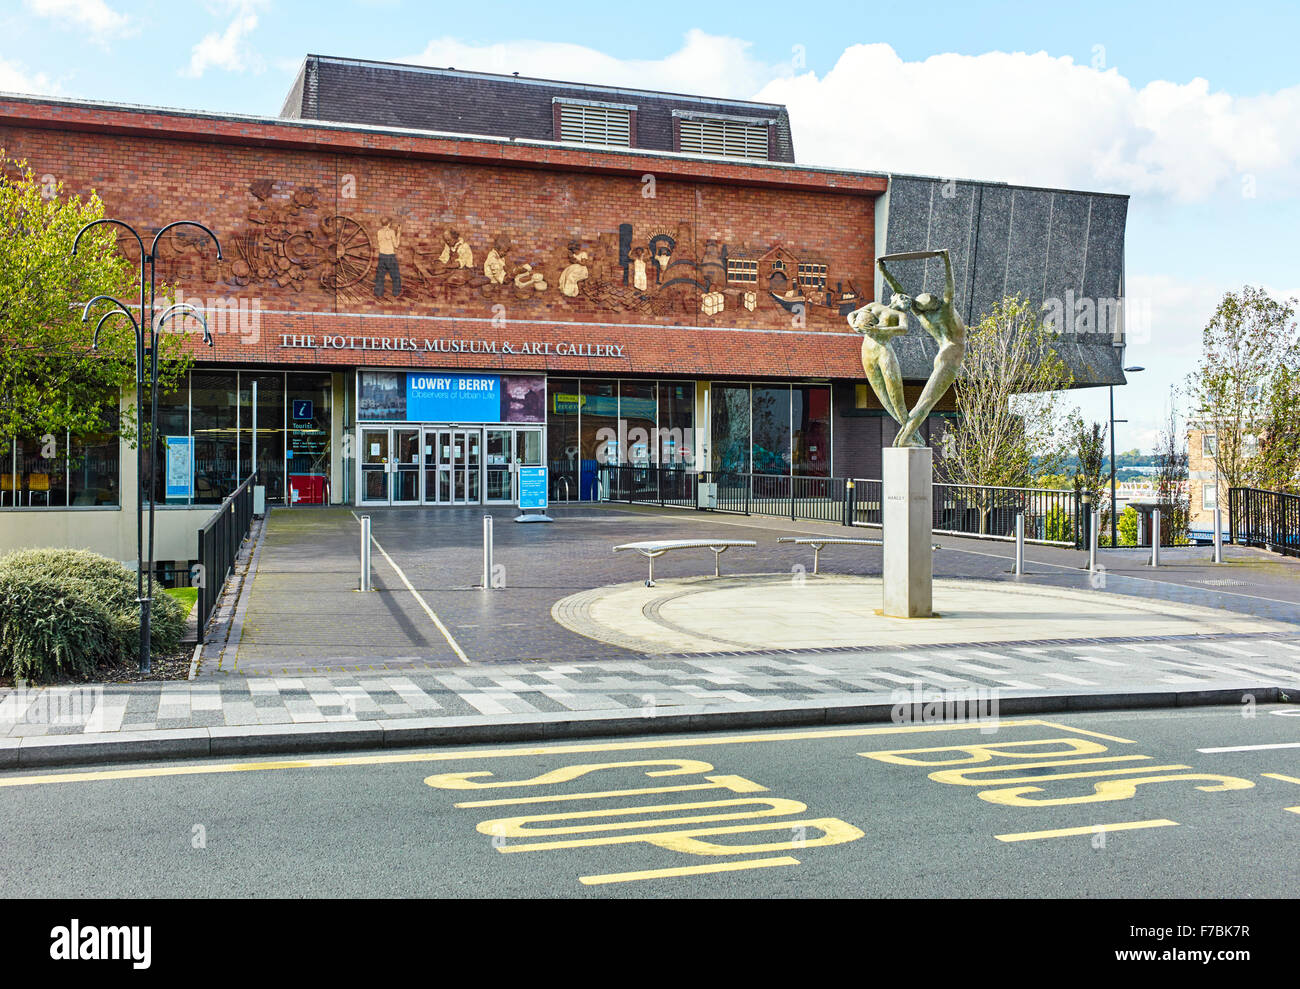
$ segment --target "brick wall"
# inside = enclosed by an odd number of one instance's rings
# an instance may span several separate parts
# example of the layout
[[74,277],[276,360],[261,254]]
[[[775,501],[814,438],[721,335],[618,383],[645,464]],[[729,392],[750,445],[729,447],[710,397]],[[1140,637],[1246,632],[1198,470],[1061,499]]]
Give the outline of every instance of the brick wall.
[[[175,219],[192,218],[210,225],[222,240],[222,261],[205,239],[182,230],[171,234],[160,245],[158,275],[192,300],[244,307],[243,319],[217,313],[217,346],[198,354],[201,360],[339,365],[374,364],[712,376],[859,377],[858,343],[835,308],[808,305],[803,326],[769,294],[765,270],[758,285],[728,282],[726,258],[741,252],[757,258],[774,247],[827,264],[830,288],[874,296],[874,201],[884,182],[875,177],[548,149],[309,129],[305,127],[0,100],[0,146],[77,193],[99,192],[111,215],[148,230]],[[386,278],[382,298],[374,296],[380,221],[385,215],[402,224],[396,258],[403,291],[396,299]],[[494,248],[505,271],[501,284],[484,265]],[[646,266],[644,291],[635,284],[637,250]],[[452,229],[469,249],[460,268]],[[655,250],[669,253],[666,267],[652,260]],[[529,284],[533,273],[545,280],[544,291]],[[753,310],[745,306],[745,290],[755,292]]]

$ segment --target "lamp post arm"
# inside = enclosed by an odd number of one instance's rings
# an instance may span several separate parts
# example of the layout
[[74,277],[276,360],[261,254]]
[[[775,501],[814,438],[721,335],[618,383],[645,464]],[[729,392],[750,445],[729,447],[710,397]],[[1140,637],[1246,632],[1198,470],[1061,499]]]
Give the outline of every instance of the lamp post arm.
[[222,260],[222,255],[220,241],[212,230],[203,224],[196,221],[183,220],[170,222],[158,231],[153,240],[150,252],[152,256],[156,256],[159,240],[165,233],[174,228],[182,226],[194,226],[204,231],[213,241],[217,249],[217,260]]
[[164,311],[156,320],[157,327],[161,329],[163,323],[169,319],[186,314],[191,315],[199,321],[203,330],[203,342],[210,347],[214,346],[213,338],[205,318],[198,308],[188,303],[176,303]]
[[78,232],[74,240],[72,255],[76,255],[81,237],[91,228],[100,225],[116,225],[122,227],[131,233],[135,238],[140,247],[142,258],[144,254],[143,242],[138,233],[133,227],[123,221],[110,218],[103,218],[86,223]]

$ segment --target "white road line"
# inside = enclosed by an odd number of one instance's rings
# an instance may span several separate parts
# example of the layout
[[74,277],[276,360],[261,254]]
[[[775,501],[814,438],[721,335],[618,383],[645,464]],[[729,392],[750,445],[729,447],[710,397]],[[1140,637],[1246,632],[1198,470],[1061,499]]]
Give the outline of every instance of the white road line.
[[1216,641],[1210,648],[1237,655],[1248,657],[1256,657],[1263,658],[1264,654],[1232,647]]
[[[371,541],[397,575],[444,637],[463,664],[470,665],[470,660],[446,627],[424,599],[414,587],[401,569],[386,552],[372,533]],[[508,713],[504,712],[482,712],[485,713]],[[352,517],[357,518],[354,511]]]
[[1019,689],[1039,690],[1040,688],[1036,685],[1017,680],[1001,678],[995,678],[1000,683],[1006,686]]
[[1098,657],[1086,656],[1076,656],[1074,659],[1112,667],[1117,667],[1121,668],[1126,666],[1127,664],[1111,660]]
[[1228,747],[1200,748],[1197,752],[1207,754],[1281,749],[1294,748],[1300,748],[1300,742],[1262,744]]
[[966,680],[936,671],[923,668],[917,668],[914,672],[924,677],[928,677],[943,682],[951,683],[968,684]]
[[1087,686],[1097,686],[1094,682],[1064,674],[1043,671],[1039,671],[1040,675],[1076,685]]

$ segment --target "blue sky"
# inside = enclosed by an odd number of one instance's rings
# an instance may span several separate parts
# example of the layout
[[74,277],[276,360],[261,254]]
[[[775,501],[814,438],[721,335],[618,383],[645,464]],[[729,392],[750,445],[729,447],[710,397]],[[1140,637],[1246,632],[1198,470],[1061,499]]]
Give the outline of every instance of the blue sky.
[[[1294,234],[1300,219],[1300,86],[1294,67],[1300,8],[1296,3],[969,3],[661,4],[578,5],[416,3],[411,0],[299,3],[282,0],[220,0],[193,4],[146,0],[10,0],[0,14],[0,90],[274,115],[306,52],[403,61],[784,102],[790,106],[798,158],[817,163],[1130,193],[1127,252],[1129,302],[1150,312],[1149,332],[1134,336],[1127,359],[1149,369],[1117,392],[1118,446],[1150,448],[1170,394],[1195,366],[1201,330],[1221,293],[1248,282],[1288,296],[1300,290]],[[1106,418],[1106,389],[1071,394],[1089,418]]]

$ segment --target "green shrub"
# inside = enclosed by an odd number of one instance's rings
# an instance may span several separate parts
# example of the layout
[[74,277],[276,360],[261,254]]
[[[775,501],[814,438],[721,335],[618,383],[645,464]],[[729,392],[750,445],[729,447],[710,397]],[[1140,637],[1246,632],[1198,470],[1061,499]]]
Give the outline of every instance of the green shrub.
[[1121,546],[1137,546],[1139,520],[1137,510],[1132,506],[1127,506],[1120,515],[1117,521],[1117,527]]
[[[89,676],[98,664],[122,662],[138,653],[139,611],[134,573],[116,562],[88,551],[60,549],[33,549],[14,552],[0,558],[0,674],[37,680],[61,674]],[[163,654],[175,651],[183,633],[187,613],[179,603],[156,587],[151,614],[152,649]]]

